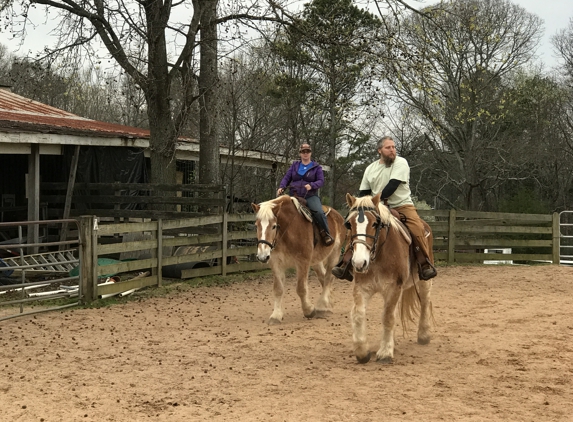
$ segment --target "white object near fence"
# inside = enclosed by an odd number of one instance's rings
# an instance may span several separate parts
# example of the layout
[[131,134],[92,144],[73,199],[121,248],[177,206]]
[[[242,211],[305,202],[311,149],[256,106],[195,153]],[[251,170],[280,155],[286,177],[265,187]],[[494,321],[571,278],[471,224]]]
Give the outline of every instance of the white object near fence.
[[[493,249],[489,248],[491,249],[484,249],[484,253],[497,254],[511,254],[513,249],[509,248],[499,248]],[[484,260],[483,263],[486,264],[492,264],[496,265],[505,264],[513,265],[513,260]]]

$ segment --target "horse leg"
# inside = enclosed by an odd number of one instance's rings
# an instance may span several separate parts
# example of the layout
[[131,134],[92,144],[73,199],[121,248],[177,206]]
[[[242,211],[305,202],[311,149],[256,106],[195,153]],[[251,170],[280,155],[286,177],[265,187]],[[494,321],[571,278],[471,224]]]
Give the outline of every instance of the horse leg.
[[432,310],[430,294],[432,283],[431,279],[426,281],[420,280],[418,286],[420,298],[420,316],[418,328],[417,340],[418,344],[425,345],[430,343],[431,335],[430,323],[432,318]]
[[309,263],[299,263],[297,266],[297,286],[296,290],[299,297],[300,297],[303,313],[306,318],[315,318],[315,310],[313,305],[309,298],[308,291],[308,275],[310,267]]
[[272,313],[268,321],[268,325],[276,325],[281,324],[283,317],[283,308],[282,303],[284,291],[285,272],[282,268],[272,267],[273,275],[273,288],[274,308]]
[[367,338],[366,315],[366,308],[369,301],[372,296],[373,292],[365,289],[360,283],[356,282],[353,293],[354,303],[350,313],[353,332],[353,339],[354,353],[359,363],[364,364],[370,360],[370,353]]
[[382,318],[382,323],[383,327],[380,347],[376,354],[378,362],[385,364],[393,363],[394,351],[394,331],[396,323],[396,308],[401,292],[401,286],[396,283],[392,283],[384,293],[384,306]]
[[322,291],[320,296],[317,301],[315,307],[315,318],[325,318],[332,313],[332,306],[330,300],[330,296],[332,288],[332,284],[333,276],[326,269],[323,263],[312,266],[322,287]]

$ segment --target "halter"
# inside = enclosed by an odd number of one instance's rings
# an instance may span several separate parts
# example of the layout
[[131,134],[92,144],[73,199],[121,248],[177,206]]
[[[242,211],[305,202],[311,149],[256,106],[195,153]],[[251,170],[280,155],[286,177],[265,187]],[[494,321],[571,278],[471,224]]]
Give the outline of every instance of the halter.
[[[374,261],[377,255],[377,244],[381,229],[385,227],[386,229],[386,238],[380,247],[382,247],[386,241],[390,225],[382,222],[378,211],[376,208],[368,207],[359,207],[357,208],[352,208],[350,212],[357,210],[358,212],[358,217],[357,221],[361,223],[364,222],[364,212],[371,212],[376,217],[376,221],[374,224],[376,228],[375,235],[363,234],[357,233],[351,236],[351,241],[350,246],[353,250],[355,244],[363,244],[370,252],[371,261]],[[365,240],[359,239],[354,239],[359,236],[363,236],[367,238],[373,239],[372,245],[369,245]],[[350,223],[347,219],[345,222],[346,229],[350,229]]]

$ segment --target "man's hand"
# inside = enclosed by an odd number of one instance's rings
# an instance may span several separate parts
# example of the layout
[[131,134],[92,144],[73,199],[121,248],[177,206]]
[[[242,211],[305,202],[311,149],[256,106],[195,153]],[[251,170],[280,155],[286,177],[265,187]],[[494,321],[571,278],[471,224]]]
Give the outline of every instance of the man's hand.
[[280,188],[278,189],[277,190],[277,191],[276,195],[277,197],[281,195],[284,191],[284,188]]
[[310,184],[306,184],[305,187],[307,191],[311,190],[312,188]]

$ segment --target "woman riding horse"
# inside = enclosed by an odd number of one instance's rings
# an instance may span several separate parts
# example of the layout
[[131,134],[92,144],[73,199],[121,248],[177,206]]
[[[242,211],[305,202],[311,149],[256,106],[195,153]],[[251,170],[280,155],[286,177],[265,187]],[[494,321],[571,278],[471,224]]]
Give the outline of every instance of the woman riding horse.
[[303,143],[299,149],[301,159],[293,162],[293,163],[283,178],[277,191],[277,196],[281,195],[290,183],[290,192],[291,196],[297,196],[305,199],[308,207],[311,211],[314,219],[320,228],[320,234],[326,247],[332,245],[333,239],[331,235],[326,217],[322,208],[322,204],[318,194],[318,189],[324,185],[324,177],[322,167],[316,162],[311,159],[312,150],[309,144]]

